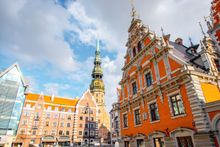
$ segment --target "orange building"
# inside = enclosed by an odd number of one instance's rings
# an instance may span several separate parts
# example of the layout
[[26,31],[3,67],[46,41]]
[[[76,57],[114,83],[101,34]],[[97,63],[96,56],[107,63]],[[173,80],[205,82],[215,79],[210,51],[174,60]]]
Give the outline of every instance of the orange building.
[[220,0],[214,0],[212,1],[211,12],[211,18],[212,24],[206,20],[207,24],[209,29],[208,32],[215,42],[217,42],[217,44],[220,48]]
[[[220,101],[220,69],[218,65],[220,58],[219,50],[209,36],[205,35],[200,45],[191,43],[189,47],[184,46],[182,38],[177,38],[174,42],[170,40],[170,35],[166,35],[158,36],[147,26],[142,23],[141,19],[137,18],[135,11],[133,7],[133,17],[128,31],[129,35],[126,46],[127,50],[125,57],[125,62],[123,68],[123,75],[120,82],[121,88],[121,92],[119,100],[120,105],[121,143],[120,145],[126,147],[172,147],[211,147],[215,146],[214,132],[219,131],[219,127],[213,129],[210,126],[210,118],[205,110],[206,104],[212,101]],[[220,121],[217,116],[215,121]],[[218,117],[219,115],[219,111],[216,112]]]

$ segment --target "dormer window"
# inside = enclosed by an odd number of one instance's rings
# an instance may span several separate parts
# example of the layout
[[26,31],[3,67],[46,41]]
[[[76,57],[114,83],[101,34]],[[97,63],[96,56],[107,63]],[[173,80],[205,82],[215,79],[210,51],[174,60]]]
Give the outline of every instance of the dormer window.
[[134,46],[133,51],[133,57],[137,56],[136,55],[136,48]]

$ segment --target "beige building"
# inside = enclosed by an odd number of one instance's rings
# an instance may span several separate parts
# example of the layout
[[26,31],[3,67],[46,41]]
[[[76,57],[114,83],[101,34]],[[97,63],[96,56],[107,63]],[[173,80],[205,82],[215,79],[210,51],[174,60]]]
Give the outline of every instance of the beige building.
[[47,146],[52,145],[71,145],[72,141],[73,124],[75,115],[75,110],[78,99],[70,99],[51,96],[47,96],[36,94],[27,94],[25,103],[20,121],[16,140],[13,144],[18,146],[21,145],[25,147],[29,145],[34,145],[36,146],[40,144]]
[[90,89],[85,92],[81,98],[77,99],[72,99],[50,96],[45,96],[42,94],[27,94],[20,121],[17,135],[16,139],[13,143],[14,146],[22,146],[26,147],[30,145],[36,146],[40,145],[47,146],[53,146],[57,145],[60,146],[83,145],[89,144],[94,145],[98,145],[106,144],[110,143],[110,119],[106,109],[105,104],[104,96],[105,94],[104,83],[102,79],[103,75],[101,65],[101,60],[99,46],[97,42],[96,54],[94,62],[94,68],[92,74],[92,81],[90,85]]

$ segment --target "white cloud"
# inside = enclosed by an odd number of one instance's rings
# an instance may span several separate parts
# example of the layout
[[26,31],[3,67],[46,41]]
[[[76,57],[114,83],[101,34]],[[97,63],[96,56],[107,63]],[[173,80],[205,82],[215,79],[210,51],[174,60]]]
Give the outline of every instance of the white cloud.
[[[80,17],[84,19],[89,18],[89,23],[95,24],[97,32],[102,35],[101,39],[109,46],[105,46],[107,50],[112,51],[112,50],[117,52],[117,56],[115,59],[111,59],[108,57],[103,58],[104,77],[106,88],[106,101],[109,109],[112,102],[117,100],[116,89],[121,78],[122,73],[121,71],[124,61],[124,57],[126,48],[125,45],[128,35],[127,31],[131,21],[130,12],[131,8],[128,0],[110,0],[112,1],[94,0],[91,4],[86,0],[82,0],[78,1],[85,12],[81,13],[87,17]],[[178,0],[154,0],[156,1],[149,0],[144,1],[136,1],[136,8],[144,24],[149,25],[151,29],[159,35],[161,34],[160,30],[162,26],[166,34],[170,33],[173,40],[178,37],[182,37],[184,39],[184,43],[188,44],[188,37],[192,37],[194,43],[198,43],[202,36],[201,37],[200,29],[198,25],[198,22],[203,20],[203,16],[209,15],[210,7],[210,1],[200,0]],[[86,35],[87,31],[79,33],[85,33]]]
[[52,1],[36,0],[38,1],[20,0],[17,1],[10,0],[6,1],[0,1],[0,41],[0,49],[1,53],[12,57],[22,63],[33,67],[42,66],[49,64],[55,69],[58,69],[64,71],[72,71],[78,67],[74,59],[74,55],[73,51],[69,46],[63,39],[63,31],[70,29],[70,25],[69,20],[70,14],[62,7],[56,4]]
[[[52,0],[48,1],[40,0],[36,1],[20,0],[9,0],[5,1],[0,1],[0,50],[1,54],[6,54],[18,60],[24,64],[38,67],[44,71],[48,64],[55,68],[48,73],[54,73],[60,70],[67,71],[65,77],[74,83],[84,83],[82,88],[88,88],[91,80],[91,73],[93,64],[91,56],[87,60],[80,63],[75,60],[75,55],[68,43],[63,40],[63,31],[70,30],[73,32],[72,37],[73,42],[79,41],[85,45],[90,45],[95,46],[97,35],[104,45],[100,48],[111,53],[116,53],[116,57],[113,59],[106,55],[104,55],[102,66],[104,70],[104,79],[106,87],[106,103],[109,109],[112,102],[117,100],[116,89],[122,73],[121,71],[124,61],[124,57],[126,49],[125,44],[128,36],[127,31],[131,21],[130,12],[130,5],[128,0],[113,0],[109,1],[103,0],[94,0],[92,1],[84,0],[69,2],[66,10],[62,7],[54,4]],[[182,37],[187,44],[190,35],[194,42],[198,42],[201,37],[198,22],[202,20],[204,16],[209,15],[210,5],[211,1],[203,0],[147,0],[143,1],[136,1],[136,8],[144,24],[148,25],[159,34],[162,25],[166,33],[171,33],[171,38]],[[59,93],[65,90],[65,85],[61,84],[57,82],[48,83],[43,85],[47,92]],[[70,17],[75,18],[72,23],[68,22]]]
[[[77,1],[72,3],[68,6],[68,10],[77,22],[79,24],[72,24],[72,30],[78,35],[79,39],[82,43],[87,44],[94,46],[97,38],[103,41],[104,45],[104,49],[110,51],[116,51],[120,45],[122,43],[119,43],[116,37],[113,36],[117,35],[113,33],[110,27],[109,29],[106,24],[101,22],[95,17],[89,17],[85,9],[84,5],[82,5],[80,1]],[[74,37],[73,37],[74,39],[76,38]]]
[[71,86],[67,84],[53,83],[46,83],[48,84],[43,84],[44,90],[44,94],[49,95],[61,96],[60,95],[60,94],[62,91],[66,91],[71,88]]

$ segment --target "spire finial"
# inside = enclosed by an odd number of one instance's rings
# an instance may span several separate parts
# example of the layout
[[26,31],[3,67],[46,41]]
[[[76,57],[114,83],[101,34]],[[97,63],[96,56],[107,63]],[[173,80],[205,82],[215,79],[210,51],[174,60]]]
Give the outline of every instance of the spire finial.
[[205,37],[205,33],[202,26],[201,22],[199,22],[199,23],[201,30],[202,33]]
[[96,51],[99,52],[100,51],[99,44],[99,39],[97,39],[96,44]]
[[137,16],[137,13],[135,9],[134,2],[134,0],[130,0],[132,9],[131,15],[134,20]]
[[189,37],[189,40],[192,47],[193,45],[193,43],[191,37]]
[[209,16],[205,17],[204,15],[204,19],[206,23],[209,30],[213,29],[212,28],[212,26],[210,22],[210,21],[207,20],[207,18],[211,17]]
[[162,26],[161,28],[162,36],[166,36],[164,34],[164,30]]

